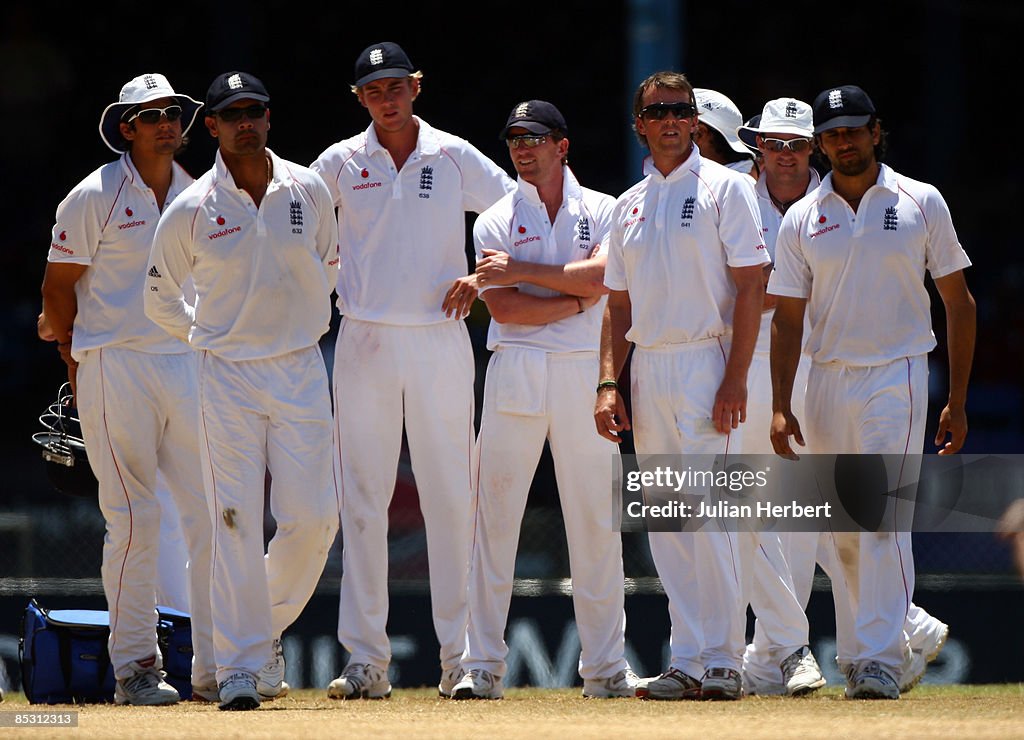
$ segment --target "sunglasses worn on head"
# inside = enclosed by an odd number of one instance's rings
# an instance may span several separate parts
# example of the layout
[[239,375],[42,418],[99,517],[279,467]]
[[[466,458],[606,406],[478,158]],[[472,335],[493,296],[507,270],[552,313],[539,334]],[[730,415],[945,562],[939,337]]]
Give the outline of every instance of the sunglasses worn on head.
[[267,110],[267,106],[261,103],[258,103],[245,107],[226,108],[216,112],[216,115],[224,121],[229,122],[235,122],[239,120],[244,116],[249,119],[256,120],[263,118],[266,114]]
[[547,140],[548,136],[546,135],[525,134],[523,135],[507,136],[506,141],[510,149],[518,149],[523,146],[529,148],[533,148],[543,143]]
[[131,123],[137,119],[146,124],[158,124],[164,116],[170,122],[177,121],[181,116],[183,111],[181,106],[176,104],[161,108],[151,108],[138,111],[127,120],[127,123]]
[[785,140],[774,138],[766,138],[762,137],[761,141],[764,148],[770,152],[781,153],[787,149],[795,153],[807,151],[811,145],[811,140],[806,138],[800,138],[789,140]]
[[670,112],[678,119],[693,117],[697,112],[696,108],[693,104],[685,102],[676,102],[674,103],[662,102],[648,105],[641,109],[639,116],[647,120],[664,120]]

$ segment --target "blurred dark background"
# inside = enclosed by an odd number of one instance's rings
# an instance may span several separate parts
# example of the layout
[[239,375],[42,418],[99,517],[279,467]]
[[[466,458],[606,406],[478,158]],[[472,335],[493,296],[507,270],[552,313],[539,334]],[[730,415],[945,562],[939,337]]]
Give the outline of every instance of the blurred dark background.
[[[53,346],[36,340],[35,321],[54,210],[66,193],[92,170],[114,157],[97,136],[98,117],[128,79],[149,70],[165,73],[177,90],[202,100],[214,74],[240,68],[262,77],[272,96],[271,148],[288,159],[308,164],[327,146],[368,126],[368,117],[349,90],[355,57],[368,43],[397,40],[425,75],[416,112],[433,125],[465,137],[511,172],[505,148],[496,138],[511,108],[522,99],[545,98],[558,104],[570,124],[570,164],[585,185],[617,195],[638,179],[640,152],[630,130],[630,100],[637,81],[656,69],[681,68],[696,85],[728,94],[748,119],[769,99],[789,94],[810,101],[825,87],[858,83],[872,96],[890,136],[889,162],[906,175],[936,184],[950,205],[962,243],[975,264],[966,274],[979,306],[979,336],[968,406],[971,429],[966,452],[1024,452],[1021,370],[1024,365],[1024,273],[1015,218],[1021,194],[1012,136],[1005,125],[1015,104],[1024,6],[1011,0],[897,0],[883,5],[632,0],[606,3],[570,2],[529,5],[404,4],[186,3],[154,9],[137,3],[74,4],[58,12],[43,4],[13,3],[0,12],[0,169],[4,174],[0,204],[7,267],[0,276],[6,309],[0,327],[0,392],[18,433],[0,456],[5,478],[0,507],[18,505],[48,491],[37,451],[28,439],[38,413],[52,401],[65,372]],[[941,346],[932,354],[931,435],[945,392],[944,321],[936,299],[935,330]],[[211,166],[215,147],[199,119],[180,161],[195,176]],[[487,314],[480,302],[469,320],[483,376]]]

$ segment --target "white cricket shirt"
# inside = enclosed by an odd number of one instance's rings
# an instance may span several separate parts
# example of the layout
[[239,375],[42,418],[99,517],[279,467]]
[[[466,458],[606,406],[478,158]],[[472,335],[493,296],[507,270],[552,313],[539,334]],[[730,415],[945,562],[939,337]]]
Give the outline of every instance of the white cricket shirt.
[[[774,204],[767,188],[766,179],[766,172],[762,171],[755,185],[755,191],[762,223],[764,242],[770,258],[774,263],[775,259],[775,247],[784,214]],[[771,336],[770,327],[774,310],[770,309],[763,312],[761,326],[758,336],[755,352],[766,354],[770,353],[770,342]],[[804,195],[809,194],[820,185],[821,177],[812,166],[809,170],[810,177],[808,185]],[[805,327],[805,342],[809,333]]]
[[[190,341],[193,346],[233,361],[274,357],[314,345],[329,327],[331,313],[330,298],[337,266],[337,235],[330,195],[320,177],[309,169],[278,157],[268,150],[272,158],[273,176],[258,209],[250,196],[236,185],[218,150],[214,167],[181,194],[162,216],[154,240],[145,293],[145,314],[173,335]],[[198,301],[193,312],[182,299],[182,285],[191,273]]]
[[340,250],[340,269],[337,286],[337,305],[342,314],[358,320],[401,325],[424,325],[449,321],[441,307],[452,281],[469,273],[466,254],[465,211],[480,213],[516,187],[514,182],[495,164],[467,141],[432,127],[417,117],[419,132],[416,147],[399,172],[389,153],[379,142],[372,123],[364,132],[328,147],[312,165],[327,184],[337,210]]
[[931,328],[930,301],[924,282],[926,269],[936,279],[971,265],[955,234],[948,206],[935,187],[900,175],[882,163],[877,182],[864,194],[857,213],[833,190],[831,173],[825,177],[819,188],[790,208],[783,220],[777,242],[775,268],[767,290],[772,294],[807,299],[811,332],[806,348],[816,363],[837,362],[861,366],[882,365],[899,358],[927,353],[937,345]]
[[[547,209],[533,185],[519,178],[516,191],[506,195],[477,219],[473,231],[477,259],[482,257],[482,249],[487,248],[507,252],[513,259],[549,265],[563,265],[592,257],[606,251],[615,199],[611,196],[581,187],[571,170],[563,165],[563,200],[553,224],[548,221]],[[603,298],[583,312],[543,325],[490,322],[487,345],[492,351],[499,346],[514,346],[555,352],[599,351],[600,331],[606,298]],[[515,286],[520,292],[542,297],[559,296],[559,292],[529,283],[520,283]]]
[[[72,354],[79,360],[83,351],[109,346],[115,346],[157,354],[173,354],[188,351],[188,347],[149,320],[143,310],[143,289],[150,251],[160,214],[154,193],[143,181],[129,155],[125,152],[120,159],[98,168],[77,185],[58,206],[47,260],[56,263],[71,263],[90,266],[76,282],[77,313],[72,330]],[[165,209],[192,183],[192,179],[176,162],[173,166],[171,184],[165,202]]]
[[689,157],[666,177],[652,167],[646,177],[619,197],[614,208],[605,283],[611,290],[628,290],[632,306],[632,326],[625,337],[642,348],[691,342],[731,334],[736,289],[728,268],[760,265],[770,262],[761,235],[762,230],[752,179],[701,157],[695,145]]

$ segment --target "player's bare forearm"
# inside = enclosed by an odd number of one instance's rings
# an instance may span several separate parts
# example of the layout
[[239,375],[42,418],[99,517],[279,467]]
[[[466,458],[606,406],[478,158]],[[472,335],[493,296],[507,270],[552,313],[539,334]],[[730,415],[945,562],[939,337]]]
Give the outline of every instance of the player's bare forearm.
[[760,265],[740,268],[730,268],[730,273],[737,289],[733,318],[733,332],[723,380],[716,393],[711,419],[720,433],[726,434],[746,420],[746,409],[747,395],[746,380],[757,339],[764,293],[763,274]]
[[731,383],[741,383],[745,386],[746,378],[757,341],[760,325],[764,294],[763,274],[760,266],[729,268],[737,290],[733,317],[733,330],[730,350],[726,365],[725,376]]
[[629,343],[625,336],[631,327],[631,302],[627,291],[612,291],[606,304],[601,333],[600,356],[600,380],[616,380],[621,375],[629,350]]
[[606,258],[603,254],[591,259],[578,260],[564,265],[553,265],[516,260],[503,251],[482,249],[483,257],[477,261],[476,274],[483,280],[482,285],[498,285],[507,286],[522,282],[529,283],[565,294],[585,297],[600,296],[609,292],[603,283]]
[[70,343],[72,330],[77,311],[77,297],[75,291],[75,283],[84,272],[87,266],[67,263],[48,263],[46,269],[41,290],[42,294],[43,311],[54,339],[61,345]]
[[499,323],[507,323],[529,325],[543,325],[567,318],[589,308],[595,303],[597,299],[587,299],[566,295],[547,297],[536,296],[521,292],[516,288],[505,287],[491,289],[483,294],[482,298],[487,305],[493,319]]
[[772,387],[772,408],[774,412],[782,412],[787,414],[791,411],[792,394],[803,342],[803,323],[806,300],[779,296],[773,318],[770,351],[770,364]]
[[[949,366],[949,393],[947,405],[940,414],[939,424],[934,444],[941,447],[939,454],[954,454],[962,448],[967,436],[966,397],[976,338],[976,305],[964,279],[962,270],[934,281],[945,306],[947,322],[947,346]],[[948,433],[949,441],[945,441]]]

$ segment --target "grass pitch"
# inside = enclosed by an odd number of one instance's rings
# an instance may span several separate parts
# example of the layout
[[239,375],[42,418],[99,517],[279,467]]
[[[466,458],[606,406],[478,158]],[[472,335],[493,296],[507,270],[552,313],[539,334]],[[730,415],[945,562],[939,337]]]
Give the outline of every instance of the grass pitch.
[[660,702],[629,699],[584,701],[577,690],[510,689],[502,701],[452,701],[439,699],[433,689],[398,689],[388,701],[336,701],[327,699],[323,690],[300,690],[251,712],[220,712],[215,705],[188,702],[161,708],[96,705],[78,707],[29,705],[22,695],[11,695],[0,707],[0,712],[78,710],[78,728],[0,729],[0,737],[165,738],[268,738],[357,736],[361,737],[452,738],[640,738],[679,737],[784,738],[959,738],[1024,738],[1024,685],[919,687],[897,701],[846,701],[840,688],[827,688],[807,698],[750,697],[738,702]]

